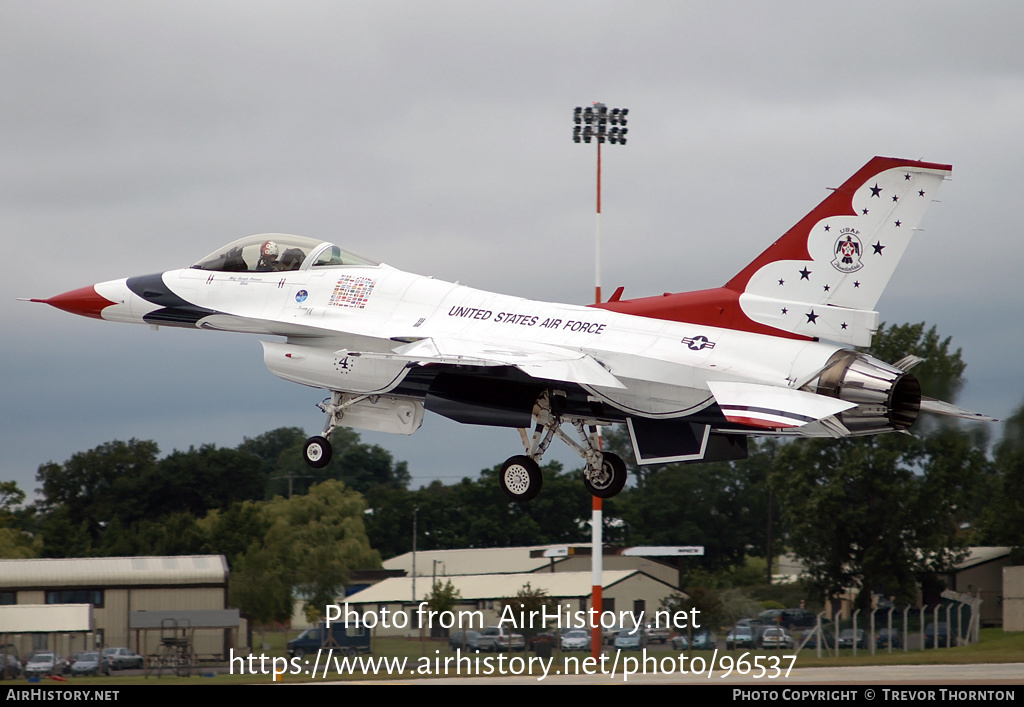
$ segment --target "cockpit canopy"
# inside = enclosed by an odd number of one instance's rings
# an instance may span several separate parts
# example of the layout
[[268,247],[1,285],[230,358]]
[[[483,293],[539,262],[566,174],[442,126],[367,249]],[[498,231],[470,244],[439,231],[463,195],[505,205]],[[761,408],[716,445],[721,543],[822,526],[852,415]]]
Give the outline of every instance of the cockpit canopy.
[[195,269],[225,272],[268,272],[344,266],[376,266],[380,264],[348,252],[333,244],[305,237],[283,234],[260,234],[239,239],[217,250],[190,267]]

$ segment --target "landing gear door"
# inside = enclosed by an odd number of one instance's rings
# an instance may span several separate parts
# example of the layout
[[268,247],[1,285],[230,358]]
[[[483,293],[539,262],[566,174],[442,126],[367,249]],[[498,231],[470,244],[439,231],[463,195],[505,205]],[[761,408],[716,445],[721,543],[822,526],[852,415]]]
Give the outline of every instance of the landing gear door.
[[744,435],[724,435],[711,433],[709,425],[689,422],[682,419],[660,420],[633,417],[626,419],[636,461],[640,465],[741,460],[747,457],[747,441]]

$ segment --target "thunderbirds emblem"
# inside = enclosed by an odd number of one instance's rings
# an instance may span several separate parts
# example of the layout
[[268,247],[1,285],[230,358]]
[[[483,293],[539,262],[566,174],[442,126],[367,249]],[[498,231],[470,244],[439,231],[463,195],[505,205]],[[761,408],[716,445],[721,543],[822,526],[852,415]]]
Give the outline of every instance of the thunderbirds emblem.
[[855,229],[849,228],[842,230],[834,248],[835,259],[831,263],[836,270],[845,273],[853,273],[863,268],[861,257],[863,250],[861,242],[858,237],[859,233]]

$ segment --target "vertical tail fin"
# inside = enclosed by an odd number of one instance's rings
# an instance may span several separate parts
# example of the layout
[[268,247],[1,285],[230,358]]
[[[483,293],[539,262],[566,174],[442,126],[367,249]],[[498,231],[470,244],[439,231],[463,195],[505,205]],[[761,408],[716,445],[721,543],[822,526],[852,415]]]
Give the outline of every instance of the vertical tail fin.
[[875,157],[724,286],[739,293],[739,307],[751,320],[789,332],[864,346],[869,344],[878,324],[878,315],[873,310],[944,178],[952,172],[948,165]]
[[876,156],[721,288],[710,290],[604,303],[600,307],[631,314],[797,338],[820,338],[860,346],[868,346],[880,322],[875,306],[943,179],[952,172],[948,165]]

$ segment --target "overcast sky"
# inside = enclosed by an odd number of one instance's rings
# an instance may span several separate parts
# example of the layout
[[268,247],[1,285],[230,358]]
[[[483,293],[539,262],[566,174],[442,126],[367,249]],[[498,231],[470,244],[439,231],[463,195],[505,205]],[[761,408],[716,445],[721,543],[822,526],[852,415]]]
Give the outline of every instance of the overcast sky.
[[[630,108],[630,142],[604,150],[603,281],[606,293],[623,284],[629,297],[720,286],[875,154],[924,159],[955,166],[878,307],[885,322],[928,322],[964,350],[968,382],[957,403],[1004,419],[1024,401],[1023,245],[1017,233],[1024,208],[1024,57],[1019,38],[1024,6],[1017,2],[527,2],[112,2],[0,1],[0,195],[5,276],[1,279],[0,480],[13,479],[31,493],[37,467],[114,439],[154,439],[164,453],[208,442],[228,447],[280,425],[321,429],[320,392],[278,380],[265,369],[256,337],[125,325],[77,317],[15,297],[47,297],[95,282],[187,266],[230,240],[254,233],[286,232],[321,238],[399,268],[509,294],[584,304],[592,298],[595,148],[571,142],[572,107],[596,101]],[[515,431],[463,426],[430,415],[414,436],[363,435],[408,461],[415,483],[472,475],[522,450]],[[549,457],[577,463],[562,444]]]

